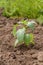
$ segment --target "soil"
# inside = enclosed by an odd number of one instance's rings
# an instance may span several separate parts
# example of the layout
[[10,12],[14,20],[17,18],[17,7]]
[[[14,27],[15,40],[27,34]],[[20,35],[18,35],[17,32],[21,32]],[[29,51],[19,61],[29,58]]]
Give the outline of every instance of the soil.
[[[20,20],[22,19],[20,19],[14,18],[16,19],[12,18],[14,19],[10,18],[3,17],[1,13],[2,13],[2,10],[0,10],[0,65],[43,65],[43,26],[42,26],[38,24],[35,26],[35,28],[34,32],[32,32],[34,34],[34,41],[35,43],[33,47],[33,45],[29,45],[27,48],[24,44],[17,46],[18,47],[14,48],[14,43],[15,39],[12,34],[13,25],[15,24]],[[32,31],[28,30],[30,32]]]

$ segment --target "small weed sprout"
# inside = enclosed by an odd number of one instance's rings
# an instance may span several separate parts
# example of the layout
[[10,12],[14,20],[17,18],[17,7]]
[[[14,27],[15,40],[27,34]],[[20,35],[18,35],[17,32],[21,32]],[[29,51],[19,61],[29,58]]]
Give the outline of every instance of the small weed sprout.
[[[26,33],[26,31],[28,28],[29,26],[33,31],[35,27],[34,24],[36,23],[34,21],[30,22],[29,22],[25,20],[21,22],[18,22],[18,24],[14,25],[13,31],[12,32],[14,37],[15,35],[16,39],[16,40],[14,44],[15,48],[17,45],[18,44],[24,43],[27,47],[29,44],[34,44],[34,35],[31,33]],[[19,24],[20,26],[20,23],[24,25],[23,26],[21,29],[16,30],[16,28]]]

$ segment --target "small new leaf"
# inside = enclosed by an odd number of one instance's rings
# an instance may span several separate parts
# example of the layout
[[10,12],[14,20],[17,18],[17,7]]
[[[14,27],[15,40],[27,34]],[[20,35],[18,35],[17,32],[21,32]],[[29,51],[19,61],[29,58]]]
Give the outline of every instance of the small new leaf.
[[25,24],[27,24],[27,20],[23,20],[19,22],[17,23],[19,24],[27,25]]
[[35,22],[33,21],[30,22],[29,23],[28,21],[27,26],[33,30],[34,30],[35,26],[34,27]]
[[23,20],[25,21],[22,21],[22,24],[26,25],[27,24],[27,20]]

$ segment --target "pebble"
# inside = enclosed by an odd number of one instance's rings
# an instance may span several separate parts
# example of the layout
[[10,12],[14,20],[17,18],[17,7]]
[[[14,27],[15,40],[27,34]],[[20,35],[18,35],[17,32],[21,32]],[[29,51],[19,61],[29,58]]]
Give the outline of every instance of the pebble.
[[43,52],[39,52],[38,55],[37,59],[38,57],[38,61],[43,62]]

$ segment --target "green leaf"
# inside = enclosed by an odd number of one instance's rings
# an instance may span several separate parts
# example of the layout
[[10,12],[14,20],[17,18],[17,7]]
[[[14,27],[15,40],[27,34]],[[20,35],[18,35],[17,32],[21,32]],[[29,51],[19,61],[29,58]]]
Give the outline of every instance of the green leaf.
[[17,38],[14,44],[14,47],[16,47],[19,41],[18,40]]
[[30,35],[29,34],[25,34],[24,43],[27,45],[31,44],[30,43]]
[[31,32],[30,37],[30,41],[33,45],[34,43],[34,36]]
[[24,41],[26,45],[30,45],[28,44],[33,43],[33,34],[25,34]]
[[23,42],[24,38],[25,30],[25,28],[21,29],[19,29],[16,34],[17,36],[17,38],[19,42]]
[[14,25],[12,33],[14,37],[16,34],[16,25]]
[[17,23],[19,24],[27,25],[25,24],[27,24],[27,20],[23,20],[19,22]]
[[37,22],[41,25],[43,24],[43,15],[41,15],[37,18]]
[[27,24],[27,20],[23,20],[21,23],[25,25]]
[[34,30],[35,26],[34,27],[35,23],[34,21],[30,21],[32,22],[29,22],[28,21],[27,26],[33,30]]

